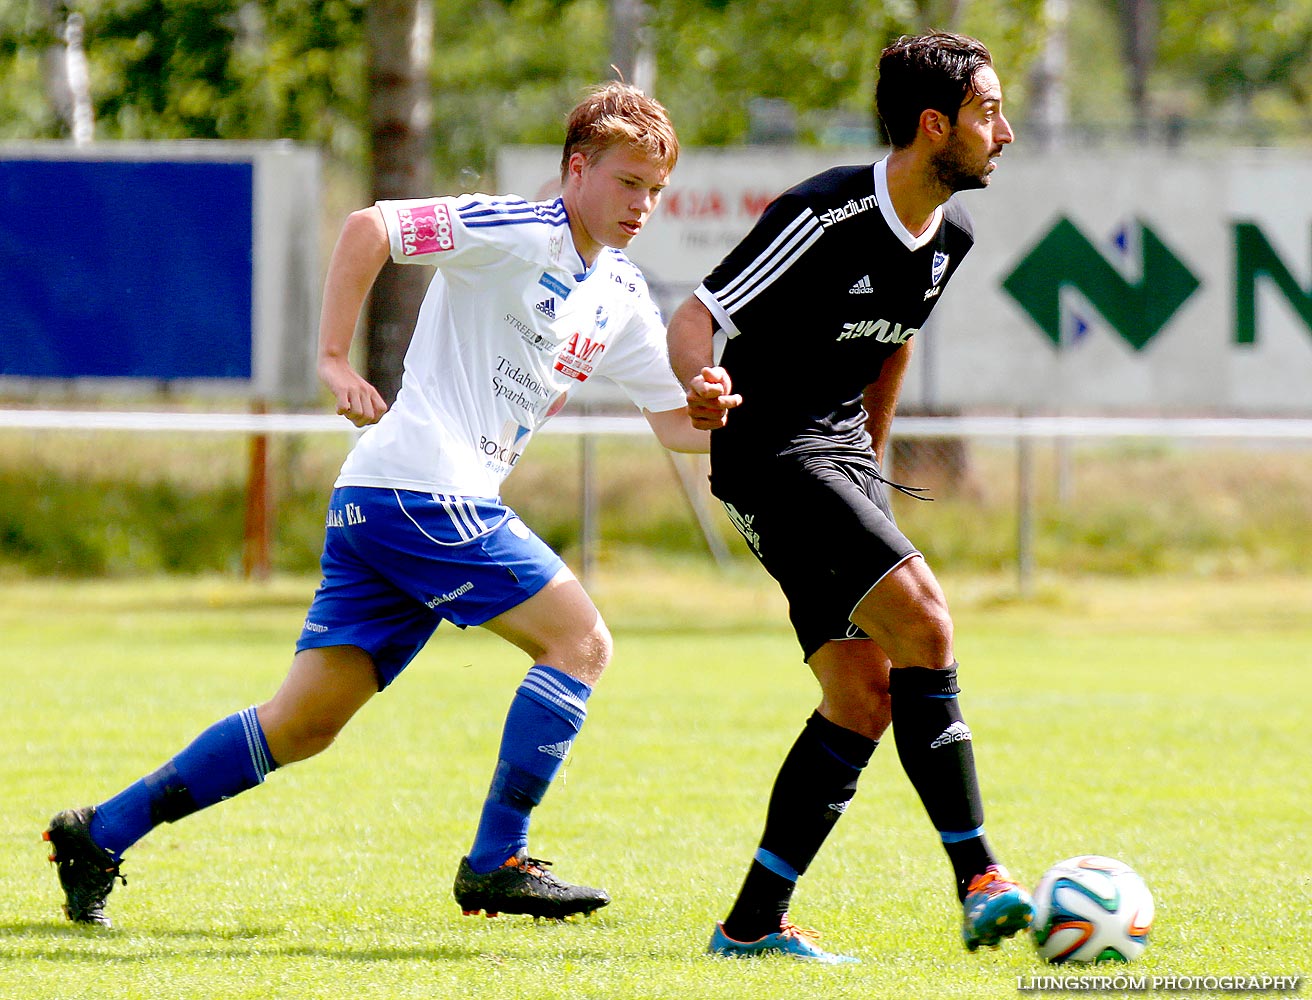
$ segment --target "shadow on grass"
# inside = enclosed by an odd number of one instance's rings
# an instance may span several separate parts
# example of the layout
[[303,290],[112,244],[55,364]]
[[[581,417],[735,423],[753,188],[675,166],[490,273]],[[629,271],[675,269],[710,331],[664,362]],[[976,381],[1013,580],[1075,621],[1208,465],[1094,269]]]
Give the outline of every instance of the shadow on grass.
[[[14,921],[0,924],[0,961],[33,961],[136,964],[151,959],[194,958],[305,958],[374,963],[427,961],[434,962],[463,962],[487,958],[500,952],[485,942],[472,941],[467,945],[436,945],[425,947],[386,947],[352,948],[329,942],[319,945],[281,945],[276,942],[286,934],[286,927],[198,928],[141,931],[118,928],[90,927],[55,921]],[[590,948],[570,947],[568,958],[579,961],[600,961],[615,957],[612,948]],[[212,942],[212,947],[191,947],[177,942]],[[79,942],[100,947],[80,948]]]

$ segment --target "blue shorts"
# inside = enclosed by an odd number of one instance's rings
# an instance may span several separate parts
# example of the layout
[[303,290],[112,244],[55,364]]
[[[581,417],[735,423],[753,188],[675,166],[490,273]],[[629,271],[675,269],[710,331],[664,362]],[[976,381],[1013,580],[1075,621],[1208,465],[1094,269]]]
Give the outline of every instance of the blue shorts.
[[518,605],[542,589],[565,564],[511,509],[496,500],[373,487],[341,487],[332,491],[321,563],[323,578],[308,612],[296,650],[342,645],[359,646],[373,658],[380,691],[395,679],[426,643],[443,619],[462,627],[481,624]]

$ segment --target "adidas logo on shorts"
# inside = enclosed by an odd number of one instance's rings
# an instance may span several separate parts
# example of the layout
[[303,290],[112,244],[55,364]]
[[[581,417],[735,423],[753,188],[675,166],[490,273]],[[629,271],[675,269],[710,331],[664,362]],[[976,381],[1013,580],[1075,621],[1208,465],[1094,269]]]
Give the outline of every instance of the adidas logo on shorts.
[[849,290],[849,294],[873,294],[874,291],[868,274],[856,282]]

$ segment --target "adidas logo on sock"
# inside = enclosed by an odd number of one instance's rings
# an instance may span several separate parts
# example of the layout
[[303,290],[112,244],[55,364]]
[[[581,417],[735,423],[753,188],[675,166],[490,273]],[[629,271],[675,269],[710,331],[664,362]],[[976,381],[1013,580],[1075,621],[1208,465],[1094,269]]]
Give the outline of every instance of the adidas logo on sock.
[[849,294],[873,294],[874,290],[868,275],[864,276],[849,289]]
[[971,731],[963,720],[954,722],[929,744],[932,750],[952,743],[972,740]]
[[572,741],[563,741],[554,744],[544,745],[538,745],[538,751],[555,757],[562,761],[566,760],[572,745]]
[[553,321],[556,317],[555,306],[555,297],[549,297],[535,304],[535,309]]

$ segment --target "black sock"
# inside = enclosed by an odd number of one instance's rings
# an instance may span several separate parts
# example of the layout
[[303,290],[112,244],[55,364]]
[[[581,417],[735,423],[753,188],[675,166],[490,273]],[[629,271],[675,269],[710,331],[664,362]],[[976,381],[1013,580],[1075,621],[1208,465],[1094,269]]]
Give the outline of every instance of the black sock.
[[738,897],[724,924],[725,934],[738,941],[751,941],[778,930],[799,876],[803,874],[854,795],[859,777],[878,742],[832,723],[817,712],[812,715],[782,765],[773,788],[761,842]]
[[889,673],[893,731],[900,761],[939,833],[955,872],[959,897],[964,898],[969,881],[995,861],[983,831],[984,813],[976,775],[971,732],[962,718],[958,702],[957,664],[943,670],[914,667],[895,668]]

